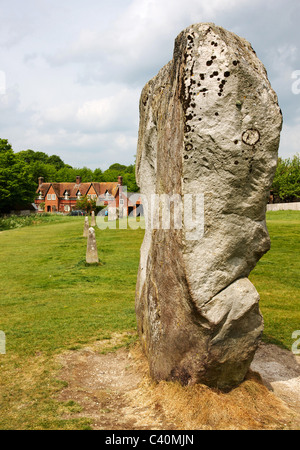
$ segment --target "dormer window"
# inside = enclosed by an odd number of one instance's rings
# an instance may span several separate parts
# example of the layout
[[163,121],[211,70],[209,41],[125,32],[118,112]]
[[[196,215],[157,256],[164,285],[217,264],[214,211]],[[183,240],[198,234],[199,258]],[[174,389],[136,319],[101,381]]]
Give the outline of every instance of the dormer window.
[[81,198],[81,194],[79,190],[76,195],[77,199],[79,200]]
[[64,192],[64,199],[67,200],[69,199],[69,194],[67,190]]
[[109,198],[110,196],[109,192],[107,191],[109,190],[106,190],[105,195],[106,198]]
[[38,198],[39,199],[41,200],[42,198],[42,194],[40,190],[38,194],[39,195]]

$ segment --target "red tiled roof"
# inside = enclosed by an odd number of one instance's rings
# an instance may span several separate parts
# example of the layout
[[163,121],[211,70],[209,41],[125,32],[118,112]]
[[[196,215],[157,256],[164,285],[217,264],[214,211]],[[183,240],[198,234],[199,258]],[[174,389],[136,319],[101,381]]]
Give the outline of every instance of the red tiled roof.
[[92,185],[97,195],[104,195],[106,191],[115,197],[117,193],[118,189],[118,182],[104,182],[102,183],[96,182],[88,183],[79,183],[81,184],[73,183],[42,183],[38,188],[36,192],[37,193],[41,192],[44,198],[52,184],[52,186],[58,198],[62,198],[67,190],[69,197],[76,197],[79,190],[81,196],[85,196],[88,192]]

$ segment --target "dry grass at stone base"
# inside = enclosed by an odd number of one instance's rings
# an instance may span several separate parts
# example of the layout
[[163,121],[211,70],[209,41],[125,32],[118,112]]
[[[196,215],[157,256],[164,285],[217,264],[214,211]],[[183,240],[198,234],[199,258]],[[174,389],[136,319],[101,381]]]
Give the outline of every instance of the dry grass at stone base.
[[[91,429],[130,430],[250,430],[300,429],[300,416],[265,387],[258,373],[250,372],[242,384],[229,392],[223,392],[217,389],[212,389],[204,385],[183,386],[175,382],[155,382],[149,377],[147,361],[141,350],[140,345],[136,344],[129,349],[121,348],[116,351],[106,353],[102,342],[80,350],[65,353],[59,356],[63,367],[59,377],[67,382],[68,387],[59,394],[58,399],[65,404],[73,402],[80,406],[80,412],[65,417],[65,419],[90,419]],[[117,343],[107,341],[108,349]]]
[[164,382],[154,383],[149,377],[147,363],[138,346],[131,352],[139,370],[144,372],[143,380],[139,388],[140,399],[162,412],[167,419],[175,424],[176,428],[184,430],[194,430],[199,429],[216,430],[283,429],[289,429],[300,426],[299,422],[295,426],[296,415],[278,398],[264,386],[259,374],[250,371],[242,384],[228,392],[223,392],[217,389],[213,389],[201,384],[190,386],[182,386],[176,382]]

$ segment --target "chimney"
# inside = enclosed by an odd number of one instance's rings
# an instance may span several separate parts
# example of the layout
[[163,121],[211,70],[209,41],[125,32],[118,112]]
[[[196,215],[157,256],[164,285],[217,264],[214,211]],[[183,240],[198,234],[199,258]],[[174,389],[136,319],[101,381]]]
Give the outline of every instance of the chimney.
[[39,177],[38,180],[38,184],[39,186],[43,184],[44,182],[44,178],[43,177]]
[[81,176],[76,176],[76,184],[80,184],[81,182]]
[[123,177],[122,176],[118,176],[118,185],[122,186],[123,184]]

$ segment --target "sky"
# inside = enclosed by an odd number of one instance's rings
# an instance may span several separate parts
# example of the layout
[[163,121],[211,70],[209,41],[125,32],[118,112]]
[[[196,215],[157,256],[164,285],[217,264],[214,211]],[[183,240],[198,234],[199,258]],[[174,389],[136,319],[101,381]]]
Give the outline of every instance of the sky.
[[107,169],[113,162],[128,165],[134,163],[137,143],[139,120],[139,99],[142,88],[172,57],[175,37],[184,29],[193,23],[212,22],[229,30],[248,40],[267,69],[269,80],[278,97],[284,120],[279,151],[279,156],[286,158],[291,157],[300,151],[300,0],[115,0],[111,2],[99,0],[0,0],[0,138],[8,139],[15,152],[28,149],[59,155],[64,162],[78,168],[83,167]]

